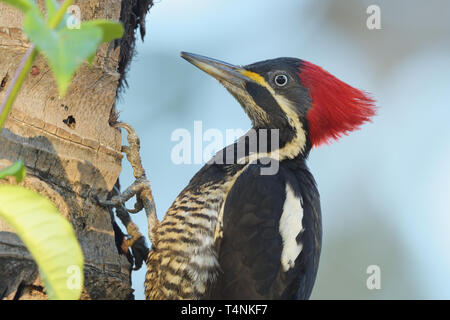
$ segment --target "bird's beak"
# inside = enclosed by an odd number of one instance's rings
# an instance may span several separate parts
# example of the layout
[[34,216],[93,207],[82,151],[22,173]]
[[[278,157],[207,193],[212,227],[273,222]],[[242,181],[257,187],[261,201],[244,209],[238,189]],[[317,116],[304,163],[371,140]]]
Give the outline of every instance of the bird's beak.
[[218,81],[233,85],[233,86],[242,88],[247,81],[251,81],[253,80],[246,75],[248,71],[241,67],[229,64],[225,62],[210,58],[195,54],[185,52],[181,52],[181,57],[194,65],[205,72],[217,79]]

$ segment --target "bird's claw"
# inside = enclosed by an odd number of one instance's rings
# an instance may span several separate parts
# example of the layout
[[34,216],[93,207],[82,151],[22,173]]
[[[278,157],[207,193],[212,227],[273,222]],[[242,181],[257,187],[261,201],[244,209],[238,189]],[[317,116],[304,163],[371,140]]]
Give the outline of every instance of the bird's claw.
[[139,270],[142,266],[142,264],[146,261],[149,251],[149,249],[146,244],[145,238],[141,235],[139,238],[135,239],[131,239],[127,240],[128,243],[132,242],[130,246],[132,254],[134,261],[134,265],[133,270]]

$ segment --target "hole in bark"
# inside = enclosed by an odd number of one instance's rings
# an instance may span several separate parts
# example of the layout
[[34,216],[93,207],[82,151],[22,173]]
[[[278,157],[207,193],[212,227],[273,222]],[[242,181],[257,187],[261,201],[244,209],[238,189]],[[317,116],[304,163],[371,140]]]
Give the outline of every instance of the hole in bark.
[[65,123],[69,128],[74,129],[75,129],[76,122],[74,117],[72,115],[68,116],[65,120],[64,118],[63,123]]
[[34,65],[35,66],[32,66],[31,72],[32,76],[37,76],[40,72],[40,71],[38,67]]
[[0,84],[0,92],[6,87],[9,77],[8,72],[3,78]]

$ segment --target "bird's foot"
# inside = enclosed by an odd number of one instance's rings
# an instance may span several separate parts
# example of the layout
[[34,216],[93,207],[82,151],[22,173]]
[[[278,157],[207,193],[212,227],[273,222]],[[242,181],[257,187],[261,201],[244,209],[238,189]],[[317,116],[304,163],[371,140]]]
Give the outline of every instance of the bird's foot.
[[[149,250],[145,243],[145,239],[140,232],[136,224],[132,223],[129,213],[137,213],[144,209],[146,213],[148,222],[148,235],[151,242],[154,243],[154,227],[160,223],[157,219],[154,201],[151,190],[150,183],[146,176],[145,171],[142,165],[140,154],[140,141],[132,127],[126,123],[118,122],[113,126],[125,129],[128,134],[127,138],[128,146],[122,146],[122,150],[125,154],[132,167],[135,180],[132,185],[127,188],[121,193],[117,185],[115,186],[111,198],[103,199],[95,199],[101,206],[114,207],[116,210],[116,214],[126,228],[127,232],[131,237],[125,240],[124,246],[131,248],[135,263],[135,270],[139,269],[146,258]],[[134,196],[137,198],[133,209],[127,209],[124,204]]]
[[131,254],[133,261],[134,265],[133,270],[139,270],[144,262],[145,262],[149,252],[149,248],[147,246],[146,241],[144,237],[139,230],[136,224],[133,223],[131,219],[129,214],[123,206],[117,206],[116,209],[116,214],[125,226],[129,237],[124,237],[121,244],[121,249],[126,255],[131,249]]
[[109,198],[100,199],[94,195],[96,202],[103,206],[117,207],[122,206],[129,200],[135,196],[136,196],[136,202],[133,209],[126,209],[127,212],[132,213],[138,213],[144,208],[143,203],[141,196],[142,191],[150,189],[150,184],[145,176],[139,178],[130,186],[126,190],[121,193],[119,189],[115,186],[115,195]]

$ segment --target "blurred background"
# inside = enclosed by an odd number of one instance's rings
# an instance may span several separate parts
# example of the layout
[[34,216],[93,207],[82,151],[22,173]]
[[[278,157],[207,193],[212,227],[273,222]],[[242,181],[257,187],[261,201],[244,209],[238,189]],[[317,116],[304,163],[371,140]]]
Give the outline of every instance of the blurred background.
[[[450,1],[348,1],[280,0],[276,2],[256,0],[163,0],[155,3],[147,19],[147,35],[144,43],[137,44],[137,53],[127,78],[129,87],[121,96],[118,107],[121,112],[121,119],[135,127],[141,139],[144,166],[150,179],[160,220],[176,197],[202,165],[176,165],[171,160],[171,150],[178,143],[170,140],[173,130],[184,128],[193,134],[194,120],[203,121],[203,131],[212,128],[221,129],[250,129],[250,122],[239,105],[220,84],[179,57],[179,51],[192,52],[243,65],[266,59],[284,56],[298,57],[316,63],[347,83],[370,92],[379,106],[378,114],[371,123],[337,142],[312,150],[308,163],[320,190],[323,216],[323,248],[317,280],[311,299],[450,299],[450,81]],[[369,30],[366,25],[368,5],[378,5],[381,11],[381,29]],[[375,264],[381,269],[381,289],[368,290],[366,268]],[[133,274],[133,285],[137,299],[144,299],[143,286],[145,272],[144,268]],[[120,183],[125,187],[131,183],[132,171],[125,161]],[[145,213],[133,217],[143,232],[147,232]]]

